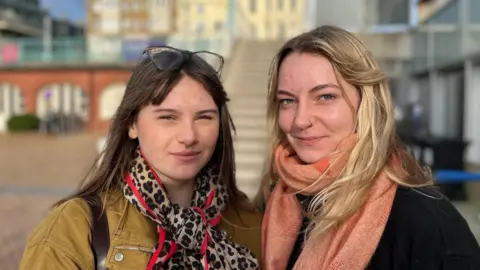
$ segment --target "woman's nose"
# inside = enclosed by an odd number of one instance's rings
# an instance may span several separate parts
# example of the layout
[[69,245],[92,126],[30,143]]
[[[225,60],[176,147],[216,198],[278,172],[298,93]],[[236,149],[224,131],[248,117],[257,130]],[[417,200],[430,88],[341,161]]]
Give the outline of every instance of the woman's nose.
[[309,108],[307,106],[300,103],[297,108],[293,125],[299,129],[306,129],[312,126],[311,116],[309,112]]
[[187,147],[191,146],[198,142],[197,132],[196,132],[194,124],[190,122],[183,124],[178,132],[179,132],[178,137],[179,142],[183,144]]

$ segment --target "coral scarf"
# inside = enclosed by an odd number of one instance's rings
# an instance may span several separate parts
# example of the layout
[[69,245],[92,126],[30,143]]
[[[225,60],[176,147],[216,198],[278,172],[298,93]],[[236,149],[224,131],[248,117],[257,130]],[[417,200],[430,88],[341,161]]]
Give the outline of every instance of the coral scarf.
[[[295,192],[307,195],[314,195],[333,182],[347,163],[351,150],[356,142],[356,136],[351,136],[338,146],[334,154],[322,159],[316,163],[307,165],[301,164],[291,148],[281,145],[275,150],[274,165],[275,171],[278,175],[278,180],[269,199],[262,225],[263,270],[281,270],[286,268],[297,238],[299,237],[303,219],[302,207],[296,197]],[[337,269],[354,270],[365,269],[374,253],[382,235],[390,213],[397,186],[382,172],[374,181],[370,194],[362,208],[338,227],[329,231],[321,238],[307,239],[305,244],[295,264],[294,269],[309,270],[330,270]]]

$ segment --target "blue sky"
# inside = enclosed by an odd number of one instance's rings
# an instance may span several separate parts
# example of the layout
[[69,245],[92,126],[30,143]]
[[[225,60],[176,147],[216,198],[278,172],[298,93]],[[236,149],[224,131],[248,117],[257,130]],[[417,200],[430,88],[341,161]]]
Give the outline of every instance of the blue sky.
[[51,12],[52,15],[57,18],[65,18],[71,21],[78,22],[84,22],[85,16],[85,0],[40,0],[41,5]]

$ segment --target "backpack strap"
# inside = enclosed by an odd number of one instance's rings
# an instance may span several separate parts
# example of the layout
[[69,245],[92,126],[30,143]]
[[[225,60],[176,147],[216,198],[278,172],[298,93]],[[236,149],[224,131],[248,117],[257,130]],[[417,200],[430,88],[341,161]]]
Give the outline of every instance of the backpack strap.
[[92,241],[91,246],[94,257],[95,263],[95,269],[102,270],[107,269],[104,265],[110,246],[110,238],[107,215],[103,208],[103,205],[100,198],[96,197],[97,198],[84,198],[90,208],[91,214],[91,219],[90,223],[91,229]]

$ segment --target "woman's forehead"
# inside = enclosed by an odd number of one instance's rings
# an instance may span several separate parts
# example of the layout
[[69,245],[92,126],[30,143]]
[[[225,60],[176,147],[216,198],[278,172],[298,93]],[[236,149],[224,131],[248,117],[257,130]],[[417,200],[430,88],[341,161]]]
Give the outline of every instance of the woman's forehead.
[[309,53],[292,53],[286,57],[280,66],[278,76],[278,89],[291,90],[306,89],[310,89],[318,85],[338,85],[337,78],[335,71],[328,59],[322,56]]

